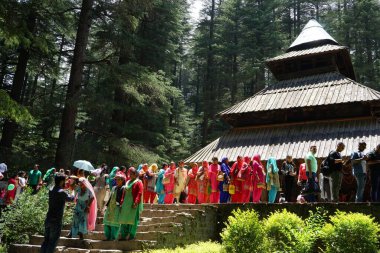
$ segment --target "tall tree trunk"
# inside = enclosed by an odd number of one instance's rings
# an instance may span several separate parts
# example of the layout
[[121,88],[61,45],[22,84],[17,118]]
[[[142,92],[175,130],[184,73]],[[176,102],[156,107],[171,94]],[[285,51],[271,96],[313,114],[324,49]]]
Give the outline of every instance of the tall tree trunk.
[[[30,55],[29,49],[24,47],[25,46],[20,46],[18,59],[15,73],[13,79],[12,88],[10,93],[10,97],[14,100],[21,104],[22,102],[22,92],[24,87],[25,81],[24,83],[28,63]],[[10,159],[12,148],[13,141],[16,135],[18,127],[19,125],[12,121],[6,120],[3,126],[2,137],[0,144],[0,149],[3,155],[3,159],[7,161]],[[34,12],[31,12],[28,17],[28,22],[27,28],[29,33],[34,34],[36,23],[36,16]]]
[[7,73],[8,57],[9,56],[5,54],[3,55],[2,56],[1,60],[0,77],[0,89],[1,89],[6,86],[4,84],[5,77]]
[[195,99],[194,114],[197,115],[199,114],[200,110],[199,106],[200,102],[200,98],[199,100],[200,94],[200,86],[201,86],[200,82],[201,82],[200,78],[201,74],[200,72],[201,70],[200,65],[201,64],[197,63],[196,80],[196,94]]
[[[15,74],[13,79],[13,83],[10,95],[12,99],[20,103],[21,105],[22,95],[21,97],[24,83],[24,79],[26,72],[27,65],[29,58],[29,50],[25,48],[21,48],[18,58]],[[4,158],[4,160],[8,161],[10,159],[12,148],[13,141],[15,137],[18,128],[18,124],[10,120],[6,120],[3,127],[2,136],[0,143],[0,148],[2,151]]]
[[231,103],[234,105],[237,99],[237,94],[238,86],[237,88],[238,82],[237,78],[238,70],[238,60],[237,62],[238,54],[237,50],[238,46],[238,42],[239,20],[240,8],[241,2],[239,2],[239,4],[235,6],[234,25],[234,31],[233,42],[235,50],[232,57],[232,78],[231,99]]
[[85,52],[88,41],[89,32],[92,20],[91,16],[94,0],[83,0],[79,20],[74,51],[69,80],[66,96],[65,105],[63,112],[59,138],[56,154],[55,162],[57,166],[67,168],[69,165],[72,158],[73,150],[72,151],[75,141],[75,123],[77,114],[78,104],[80,97],[80,91],[81,87],[84,63],[83,62],[85,56]]
[[[62,58],[63,48],[65,44],[65,37],[66,36],[62,35],[59,52],[56,66],[57,70],[57,76],[59,73],[61,60]],[[52,81],[51,88],[49,96],[49,104],[53,104],[54,100],[54,93],[56,88],[57,82],[57,78],[54,78]]]
[[211,0],[211,5],[209,29],[209,38],[208,45],[207,60],[206,73],[204,87],[204,111],[202,127],[202,143],[203,147],[206,144],[209,130],[208,124],[209,120],[213,115],[214,111],[214,98],[213,100],[214,95],[212,94],[214,90],[214,78],[213,74],[214,62],[213,48],[214,32],[215,5],[215,0]]

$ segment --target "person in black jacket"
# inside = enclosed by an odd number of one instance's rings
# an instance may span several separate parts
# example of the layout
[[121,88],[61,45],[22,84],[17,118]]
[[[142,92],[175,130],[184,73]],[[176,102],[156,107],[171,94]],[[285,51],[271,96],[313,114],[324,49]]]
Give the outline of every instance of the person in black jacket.
[[283,183],[283,190],[285,194],[285,198],[287,202],[292,202],[293,200],[292,195],[293,191],[293,187],[295,184],[295,179],[297,175],[296,171],[295,170],[296,166],[293,160],[291,155],[287,155],[285,160],[282,165],[281,169],[281,173],[284,179],[282,183]]
[[74,201],[74,195],[69,195],[63,190],[65,183],[66,175],[59,172],[55,177],[55,185],[53,189],[49,191],[49,206],[45,222],[45,227],[44,240],[41,246],[41,253],[54,253],[59,238],[61,233],[63,215],[66,201]]
[[329,156],[328,157],[329,166],[331,169],[331,173],[326,177],[329,179],[330,183],[331,199],[329,199],[330,201],[335,202],[339,202],[339,193],[341,186],[343,174],[342,172],[343,166],[343,160],[341,154],[345,147],[344,143],[340,142],[339,142],[335,151],[330,152]]

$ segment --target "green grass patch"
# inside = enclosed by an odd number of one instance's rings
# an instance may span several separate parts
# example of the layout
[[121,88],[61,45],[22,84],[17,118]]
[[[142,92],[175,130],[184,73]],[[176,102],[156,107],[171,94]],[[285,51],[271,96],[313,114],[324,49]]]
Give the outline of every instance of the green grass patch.
[[146,252],[153,253],[218,253],[223,252],[221,244],[214,242],[209,241],[207,242],[201,242],[193,244],[188,245],[184,247],[178,247],[174,249],[164,249],[152,250]]

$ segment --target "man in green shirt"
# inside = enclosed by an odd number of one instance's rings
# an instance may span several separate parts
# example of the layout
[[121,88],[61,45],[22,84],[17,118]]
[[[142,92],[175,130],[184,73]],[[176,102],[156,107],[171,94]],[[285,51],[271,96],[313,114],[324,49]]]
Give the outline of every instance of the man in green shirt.
[[36,194],[38,191],[38,187],[41,183],[42,179],[41,180],[42,175],[41,171],[39,169],[39,165],[37,164],[35,164],[33,169],[29,171],[28,184],[33,190],[32,194]]
[[317,151],[317,147],[315,145],[311,145],[309,153],[306,155],[305,159],[306,171],[306,175],[308,178],[307,185],[305,186],[307,193],[309,193],[306,197],[308,202],[315,202],[316,200],[316,194],[318,194],[319,190],[319,189],[316,178],[317,178],[317,167],[318,169],[317,161],[315,157],[315,155]]

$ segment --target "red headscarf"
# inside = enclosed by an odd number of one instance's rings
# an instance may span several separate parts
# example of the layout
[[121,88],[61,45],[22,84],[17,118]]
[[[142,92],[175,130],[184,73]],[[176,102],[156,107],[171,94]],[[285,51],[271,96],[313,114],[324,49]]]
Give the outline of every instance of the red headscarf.
[[261,161],[261,156],[259,154],[255,154],[252,159],[252,162],[256,162],[261,166],[263,167],[263,165]]

